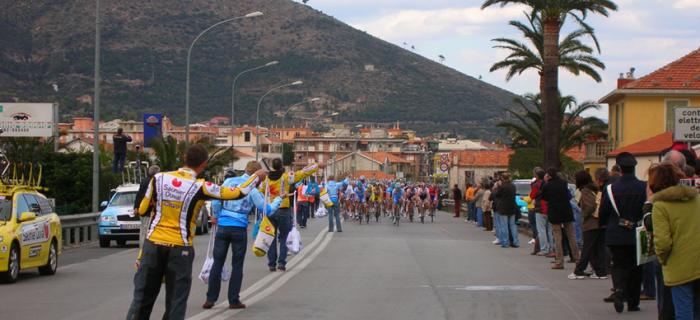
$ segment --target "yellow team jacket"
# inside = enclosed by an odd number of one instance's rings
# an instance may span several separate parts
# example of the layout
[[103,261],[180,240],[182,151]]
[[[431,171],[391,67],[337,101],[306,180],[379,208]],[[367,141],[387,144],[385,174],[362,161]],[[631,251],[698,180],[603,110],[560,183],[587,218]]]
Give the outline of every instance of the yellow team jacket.
[[[274,180],[270,176],[275,173],[272,172],[268,175],[265,181],[261,183],[260,190],[261,193],[265,194],[265,189],[266,185],[269,185],[269,201],[272,202],[280,193],[281,188],[286,188],[291,196],[290,188],[288,187],[292,186],[292,190],[296,183],[314,174],[318,169],[318,164],[313,164],[298,171],[289,173],[290,172],[285,172],[279,177]],[[283,199],[283,200],[279,208],[290,208],[290,202],[288,197]]]
[[147,235],[147,239],[155,243],[160,244],[179,246],[191,246],[196,224],[196,219],[205,200],[210,199],[235,200],[246,196],[254,187],[259,178],[254,175],[246,182],[235,188],[224,187],[196,178],[196,174],[192,169],[182,168],[176,171],[156,174],[151,180],[148,188],[138,210],[139,215],[143,216],[150,212],[149,208],[154,207],[155,214],[150,219]]

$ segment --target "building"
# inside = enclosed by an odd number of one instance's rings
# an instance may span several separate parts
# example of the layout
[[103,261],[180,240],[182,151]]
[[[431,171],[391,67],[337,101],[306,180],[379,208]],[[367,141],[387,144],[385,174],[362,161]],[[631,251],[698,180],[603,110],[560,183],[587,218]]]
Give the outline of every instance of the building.
[[444,183],[449,180],[451,164],[452,164],[452,154],[455,152],[471,150],[485,150],[490,149],[480,141],[451,138],[447,139],[442,139],[438,141],[437,149],[434,153],[432,160],[433,174],[434,181]]
[[648,170],[650,166],[661,161],[663,156],[663,152],[672,147],[673,143],[673,132],[665,132],[658,135],[626,146],[615,150],[607,154],[606,159],[608,168],[611,168],[615,163],[615,157],[622,152],[628,152],[635,156],[638,163],[636,170],[636,176],[641,180],[648,180]]
[[601,99],[599,103],[607,103],[609,107],[609,140],[611,149],[622,148],[673,130],[674,118],[674,109],[682,107],[700,107],[700,48],[679,59],[641,78],[634,78],[634,68],[625,76],[621,75],[617,82],[617,88]]
[[449,171],[449,186],[457,185],[464,191],[467,183],[475,183],[480,181],[486,177],[494,177],[501,173],[508,171],[508,167],[509,159],[513,151],[509,149],[501,150],[476,150],[454,151],[450,154],[451,164]]
[[327,174],[341,177],[348,176],[355,178],[362,176],[371,179],[381,179],[389,176],[403,178],[406,172],[411,170],[411,162],[389,152],[370,152],[356,151],[330,161],[326,164]]

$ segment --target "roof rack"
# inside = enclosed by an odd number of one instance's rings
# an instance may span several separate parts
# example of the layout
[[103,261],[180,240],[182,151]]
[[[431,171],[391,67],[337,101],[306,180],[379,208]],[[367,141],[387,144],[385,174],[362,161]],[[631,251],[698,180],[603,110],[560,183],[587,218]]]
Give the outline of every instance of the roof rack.
[[141,184],[144,179],[147,179],[148,175],[147,171],[150,164],[146,161],[131,161],[127,165],[122,172],[122,184]]
[[48,189],[41,187],[43,168],[40,164],[28,163],[21,163],[13,164],[9,161],[4,153],[0,152],[0,192],[8,192],[16,188],[33,189],[39,191]]

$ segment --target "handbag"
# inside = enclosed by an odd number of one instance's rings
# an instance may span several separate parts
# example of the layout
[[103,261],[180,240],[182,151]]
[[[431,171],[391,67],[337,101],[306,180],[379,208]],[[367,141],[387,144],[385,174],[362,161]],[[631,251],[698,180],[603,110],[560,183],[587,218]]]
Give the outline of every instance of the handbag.
[[[298,231],[296,218],[297,214],[297,207],[293,205],[294,211],[292,217],[292,229],[289,233],[287,238],[286,245],[289,251],[295,254],[299,253],[301,250],[301,236],[299,231]],[[293,197],[293,203],[296,204],[296,199],[297,197],[296,192]]]
[[267,216],[263,216],[261,221],[259,230],[254,242],[253,247],[253,251],[256,256],[261,257],[265,256],[269,250],[276,236],[276,230],[274,226]]
[[[213,244],[218,226],[214,225],[210,233],[210,237],[207,250],[207,255],[200,273],[199,278],[204,284],[208,284],[210,277],[214,261],[213,254]],[[224,263],[221,273],[221,279],[224,281],[228,281],[231,276],[231,272]]]

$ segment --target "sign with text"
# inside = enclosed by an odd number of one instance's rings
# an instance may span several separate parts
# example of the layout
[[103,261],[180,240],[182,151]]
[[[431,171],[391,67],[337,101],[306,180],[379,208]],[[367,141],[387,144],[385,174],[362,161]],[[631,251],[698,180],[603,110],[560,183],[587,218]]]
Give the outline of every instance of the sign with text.
[[5,137],[49,137],[53,136],[54,130],[54,105],[51,103],[6,103],[0,102],[0,128],[3,132],[0,136]]
[[700,141],[700,108],[675,108],[674,135],[674,141],[687,142]]
[[151,147],[151,140],[154,138],[162,138],[162,114],[144,114],[143,118],[144,134],[144,147]]

